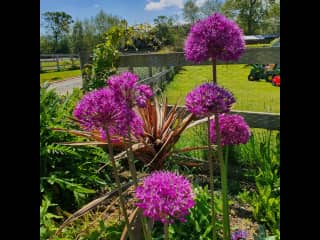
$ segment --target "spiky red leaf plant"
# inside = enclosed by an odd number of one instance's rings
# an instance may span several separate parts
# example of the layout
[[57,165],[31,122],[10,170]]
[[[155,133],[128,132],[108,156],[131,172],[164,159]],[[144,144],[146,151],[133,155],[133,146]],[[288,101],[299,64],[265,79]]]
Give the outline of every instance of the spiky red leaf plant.
[[[160,170],[164,168],[165,159],[173,153],[173,148],[186,128],[202,123],[202,121],[191,122],[195,119],[193,113],[188,113],[186,108],[177,107],[177,104],[173,106],[168,106],[166,97],[160,98],[154,97],[153,101],[147,100],[145,108],[135,108],[134,110],[139,114],[143,121],[143,125],[144,131],[143,135],[138,137],[132,136],[133,147],[133,152],[135,159],[140,160],[144,167],[148,167],[152,170]],[[85,142],[78,142],[60,143],[60,144],[77,146],[84,145],[107,145],[107,142],[101,137],[101,133],[97,131],[71,130],[59,128],[53,128],[53,130],[67,132],[74,135],[84,137],[91,141]],[[112,136],[112,142],[114,149],[118,154],[114,157],[117,159],[126,158],[125,148],[128,144],[127,139],[121,136]],[[181,152],[190,151],[200,149],[207,149],[207,146],[191,147],[187,147],[176,151]],[[76,122],[81,126],[77,119],[69,118]]]

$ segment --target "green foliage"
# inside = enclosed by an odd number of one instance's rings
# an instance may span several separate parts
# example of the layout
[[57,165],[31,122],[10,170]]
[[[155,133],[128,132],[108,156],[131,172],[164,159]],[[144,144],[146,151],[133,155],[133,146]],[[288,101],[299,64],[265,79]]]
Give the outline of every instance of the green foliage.
[[132,28],[127,29],[117,26],[113,26],[109,31],[105,33],[105,42],[98,44],[94,50],[93,55],[92,76],[88,76],[89,83],[85,90],[91,90],[99,88],[105,86],[105,82],[108,77],[116,73],[117,68],[119,61],[119,56],[120,54],[118,49],[124,44],[132,44],[132,39],[129,37],[132,31]]
[[52,38],[53,37],[41,35],[40,38],[40,54],[47,54],[54,53],[54,42]]
[[68,14],[62,11],[63,12],[45,12],[42,16],[44,20],[45,26],[49,33],[51,33],[53,37],[55,42],[55,46],[54,51],[57,52],[59,51],[58,47],[58,43],[69,31],[70,25],[73,21],[71,16]]
[[222,10],[222,6],[223,2],[220,0],[206,0],[202,6],[201,6],[200,10],[203,16],[206,17],[210,16],[211,15],[215,12],[221,12]]
[[228,17],[235,20],[244,31],[245,35],[262,34],[274,34],[280,32],[280,4],[275,1],[268,1],[258,0],[254,1],[240,0],[226,0],[222,8],[222,12]]
[[[124,46],[120,49],[123,51],[153,51],[159,49],[159,47],[161,47],[163,43],[159,37],[158,31],[156,27],[153,27],[149,24],[137,24],[132,27],[133,29],[131,37],[132,39],[132,43],[134,43],[127,46]],[[165,31],[162,33],[165,34]]]
[[257,221],[265,225],[270,232],[278,237],[280,236],[279,223],[280,225],[280,172],[279,174],[280,164],[279,133],[268,131],[260,132],[260,135],[253,135],[248,143],[242,146],[238,146],[235,150],[240,152],[242,156],[241,166],[248,169],[247,173],[247,177],[254,179],[256,189],[253,191],[248,191],[246,190],[239,194],[239,199],[243,202],[249,203],[252,206],[253,216]]
[[200,19],[199,8],[197,5],[195,0],[189,0],[185,2],[183,8],[183,16],[184,18],[188,23],[193,24],[199,19]]
[[[208,187],[206,186],[203,188],[198,186],[198,187],[193,188],[196,196],[196,203],[194,207],[190,211],[190,213],[187,217],[187,222],[183,223],[177,221],[177,222],[169,226],[169,231],[170,239],[182,240],[185,239],[191,239],[208,240],[212,238],[211,212],[210,196],[208,191]],[[222,215],[222,200],[219,196],[215,194],[215,210],[217,215]],[[222,222],[219,217],[216,222],[217,226],[217,230],[221,233],[222,227]]]
[[54,222],[53,219],[59,219],[63,217],[48,212],[49,207],[55,206],[58,204],[53,204],[45,195],[42,200],[42,203],[40,207],[40,239],[46,239],[50,237],[57,229],[57,227]]
[[102,36],[114,26],[119,26],[124,27],[127,25],[127,21],[124,19],[119,18],[118,16],[114,16],[110,14],[106,14],[103,10],[100,10],[93,19],[93,24],[94,24],[97,36],[99,42],[101,42],[104,40],[104,36]]
[[96,218],[101,218],[97,215],[91,213],[90,220],[89,217],[84,217],[81,221],[77,221],[69,226],[63,229],[60,237],[52,238],[55,240],[67,239],[90,240],[97,240],[106,239],[111,240],[116,239],[120,239],[124,226],[124,222],[122,221],[114,220],[108,221],[106,224],[103,220],[99,220],[97,223],[86,229]]
[[80,51],[86,49],[84,38],[84,30],[83,25],[81,21],[76,21],[73,26],[72,35],[71,34],[72,47],[73,53],[80,53]]
[[258,233],[254,235],[254,240],[275,240],[278,238],[275,236],[267,236],[267,234],[264,227],[262,226],[264,225],[259,225]]
[[162,45],[169,45],[173,44],[173,34],[171,34],[170,30],[173,29],[173,21],[174,21],[172,17],[162,16],[158,16],[154,21],[155,26],[154,29],[156,37],[160,40]]

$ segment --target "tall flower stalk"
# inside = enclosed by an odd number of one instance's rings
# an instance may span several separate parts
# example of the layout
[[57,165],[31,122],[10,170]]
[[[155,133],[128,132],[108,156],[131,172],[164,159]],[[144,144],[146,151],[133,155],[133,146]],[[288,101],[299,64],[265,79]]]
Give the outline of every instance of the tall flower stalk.
[[[228,189],[228,161],[229,145],[238,144],[243,143],[244,144],[248,142],[250,135],[250,131],[249,127],[245,121],[240,115],[232,114],[222,114],[217,116],[210,124],[211,132],[210,138],[213,143],[217,144],[217,152],[218,158],[222,160],[220,163],[221,171],[222,196],[223,204],[223,219],[224,239],[230,239],[230,229],[229,214],[228,195],[227,197]],[[223,159],[222,152],[222,147],[224,147],[225,152],[225,156]]]
[[227,170],[223,157],[221,142],[221,136],[219,124],[219,114],[215,114],[214,122],[215,122],[216,141],[217,147],[217,157],[220,163],[221,181],[221,186],[222,196],[223,208],[222,206],[223,212],[223,233],[224,239],[230,239],[230,231],[229,210],[228,201],[227,190]]
[[[208,127],[208,156],[209,168],[209,172],[210,178],[209,178],[211,197],[211,210],[212,208],[211,216],[212,228],[213,236],[213,240],[217,239],[216,238],[216,225],[215,221],[216,217],[214,206],[214,174],[212,153],[210,135],[210,128]],[[209,127],[210,121],[210,117],[208,115],[207,119],[208,121],[208,125]]]
[[[123,197],[119,175],[115,161],[114,157],[113,146],[113,142],[117,139],[111,138],[111,134],[120,136],[124,134],[125,130],[119,123],[125,118],[126,109],[124,105],[117,101],[116,101],[114,93],[112,90],[104,88],[87,93],[77,105],[75,109],[73,114],[78,120],[81,124],[84,129],[89,130],[97,130],[101,132],[101,135],[107,139],[108,147],[109,158],[112,164],[118,192],[119,196],[120,206],[124,216],[125,223],[127,227],[130,240],[134,240],[134,236],[130,225],[124,198]],[[137,127],[138,133],[140,131]]]
[[[130,123],[137,114],[131,109],[136,106],[145,107],[147,99],[150,99],[153,94],[151,89],[148,85],[140,84],[142,85],[137,85],[138,76],[130,72],[124,72],[118,75],[114,75],[107,80],[107,83],[111,90],[115,91],[116,100],[123,103],[127,107],[126,115],[128,120],[124,121],[127,127],[127,135],[128,143],[125,148],[128,159],[129,170],[131,174],[135,187],[139,187],[138,186],[137,174],[134,161],[134,156],[132,146],[131,132],[131,128]],[[147,220],[141,213],[139,210],[140,221],[141,219],[143,233],[146,240],[152,240],[151,231],[148,225]],[[138,125],[143,125],[142,121],[139,117],[139,123],[137,120]],[[141,135],[143,132],[141,130]]]
[[[211,140],[210,138],[212,129],[210,129],[210,115],[214,114],[216,120],[219,113],[225,113],[230,111],[231,106],[235,101],[233,95],[224,88],[220,87],[213,83],[205,83],[196,88],[189,93],[186,98],[186,108],[196,116],[201,117],[207,116],[208,122],[208,156],[210,179],[211,202],[212,226],[213,231],[212,232],[213,239],[216,239],[216,229],[214,205],[214,193],[213,170],[213,159],[211,153]],[[221,162],[221,155],[219,155],[219,151],[221,154],[221,146],[219,147],[220,141],[217,141],[218,152],[218,158]]]
[[[136,85],[138,77],[130,72],[124,72],[124,73],[110,77],[107,82],[109,87],[93,91],[85,95],[75,108],[74,115],[80,123],[84,129],[99,131],[102,138],[107,139],[109,156],[113,166],[116,183],[120,198],[120,205],[123,212],[130,239],[134,237],[129,221],[122,194],[120,181],[114,158],[112,143],[122,137],[127,137],[129,143],[126,147],[129,167],[135,186],[138,186],[137,177],[132,151],[131,134],[137,137],[143,134],[143,123],[140,117],[132,109],[136,104],[140,107],[145,106],[146,102],[152,95],[152,91],[148,85]],[[151,232],[148,228],[145,218],[140,214],[142,223],[143,231],[146,240],[151,240]]]
[[121,184],[118,171],[117,168],[114,158],[113,148],[112,147],[110,135],[108,130],[106,127],[106,133],[108,144],[108,151],[111,162],[113,167],[114,173],[115,178],[119,195],[120,206],[122,210],[127,228],[128,229],[128,233],[130,240],[134,240],[135,239],[133,233],[127,212],[127,210],[125,206],[125,202],[123,196],[122,190],[121,188]]
[[[217,60],[229,61],[232,60],[237,60],[243,52],[245,47],[245,44],[242,31],[235,22],[218,13],[214,13],[214,14],[205,19],[199,21],[193,25],[189,33],[185,42],[185,56],[187,60],[197,63],[211,59],[212,63],[212,80],[213,84],[217,84],[217,70],[216,66]],[[227,185],[226,180],[227,176],[226,174],[227,170],[223,158],[219,125],[219,115],[222,111],[213,112],[215,119],[215,126],[217,149],[217,157],[221,167],[221,177],[223,201],[223,211],[224,239],[230,239],[230,228],[227,201]],[[213,160],[210,160],[211,156],[209,154],[209,162]],[[213,233],[213,239],[215,239],[215,235]],[[208,120],[208,128],[210,127]]]

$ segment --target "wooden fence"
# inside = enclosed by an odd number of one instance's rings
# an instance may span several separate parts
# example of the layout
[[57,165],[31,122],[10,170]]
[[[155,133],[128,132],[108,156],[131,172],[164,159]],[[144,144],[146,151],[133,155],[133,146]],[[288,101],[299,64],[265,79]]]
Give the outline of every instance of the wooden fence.
[[[119,67],[125,67],[134,72],[134,67],[149,67],[149,73],[152,66],[153,67],[165,67],[166,70],[157,74],[152,77],[152,70],[148,78],[142,80],[139,82],[150,83],[161,81],[162,77],[172,72],[174,68],[173,67],[197,65],[211,65],[209,61],[198,64],[195,64],[186,60],[183,52],[173,53],[161,54],[157,53],[135,54],[120,55],[120,63]],[[263,48],[247,48],[238,61],[232,61],[228,62],[218,61],[217,64],[269,64],[273,63],[278,64],[280,63],[280,47],[267,47]],[[276,113],[255,112],[245,111],[232,111],[241,115],[242,115],[248,123],[251,128],[261,128],[273,130],[280,130],[280,114]],[[83,68],[84,64],[91,63],[91,57],[89,52],[80,52],[80,67]]]
[[[78,54],[41,54],[40,57],[40,72],[44,71],[51,70],[59,71],[63,69],[73,68],[75,69],[80,68],[80,61],[79,63],[80,58]],[[44,64],[46,63],[51,63],[49,64]]]

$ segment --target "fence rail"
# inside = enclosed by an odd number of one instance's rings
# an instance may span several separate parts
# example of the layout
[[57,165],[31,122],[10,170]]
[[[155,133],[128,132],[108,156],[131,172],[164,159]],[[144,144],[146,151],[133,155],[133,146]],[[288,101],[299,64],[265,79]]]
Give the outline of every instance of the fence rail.
[[40,59],[56,58],[78,58],[80,57],[79,54],[40,54]]
[[[133,67],[147,67],[151,66],[155,67],[160,66],[179,66],[202,65],[209,65],[212,63],[208,61],[199,64],[195,64],[186,60],[183,52],[173,53],[161,54],[157,53],[145,54],[132,54],[124,55],[120,56],[120,67],[124,67],[128,66]],[[238,61],[232,61],[228,62],[222,61],[217,61],[217,64],[266,64],[273,63],[280,64],[280,54],[279,47],[267,47],[265,48],[250,48],[246,49],[244,53]]]
[[[40,55],[40,72],[48,70],[54,70],[59,71],[62,69],[70,68],[77,69],[75,68],[80,68],[80,64],[79,62],[80,58],[79,55],[75,54],[44,54]],[[54,63],[55,61],[55,64],[51,65],[45,65],[45,63]]]
[[[142,80],[139,82],[150,83],[162,82],[162,77],[173,71],[173,67],[178,66],[208,65],[212,63],[208,61],[199,64],[195,64],[185,60],[184,52],[179,52],[177,53],[171,53],[161,54],[157,53],[139,54],[131,54],[121,55],[119,67],[126,67],[133,71],[134,71],[134,67],[156,67],[172,67],[160,73]],[[280,64],[280,47],[266,47],[264,48],[251,48],[245,49],[245,51],[238,61],[232,61],[228,62],[218,61],[217,64],[269,64],[271,63]],[[280,130],[280,114],[276,113],[241,111],[234,110],[232,113],[236,113],[244,117],[251,128],[261,128],[273,130]],[[80,65],[82,70],[83,65],[87,63],[91,63],[91,58],[89,52],[80,52]]]

